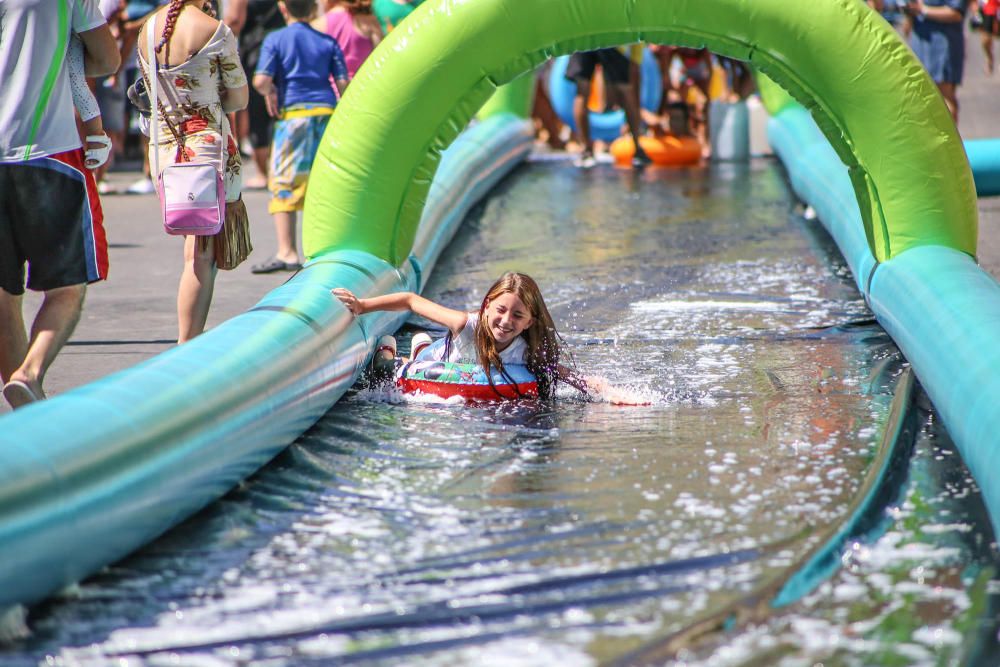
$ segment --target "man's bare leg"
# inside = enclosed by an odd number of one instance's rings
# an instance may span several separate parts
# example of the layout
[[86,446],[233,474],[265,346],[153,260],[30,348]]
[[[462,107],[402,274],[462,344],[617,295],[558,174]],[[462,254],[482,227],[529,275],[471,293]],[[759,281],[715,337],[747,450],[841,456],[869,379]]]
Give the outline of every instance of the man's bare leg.
[[[86,291],[86,284],[80,284],[46,291],[43,302],[34,320],[23,361],[6,379],[7,382],[18,381],[27,385],[37,398],[44,398],[43,383],[47,370],[71,335],[79,320]],[[4,301],[11,296],[4,293]],[[18,403],[14,408],[20,407],[24,403]]]
[[28,343],[22,314],[23,300],[22,295],[13,295],[4,290],[0,290],[0,347],[0,384],[6,384],[17,369],[21,366],[27,353]]

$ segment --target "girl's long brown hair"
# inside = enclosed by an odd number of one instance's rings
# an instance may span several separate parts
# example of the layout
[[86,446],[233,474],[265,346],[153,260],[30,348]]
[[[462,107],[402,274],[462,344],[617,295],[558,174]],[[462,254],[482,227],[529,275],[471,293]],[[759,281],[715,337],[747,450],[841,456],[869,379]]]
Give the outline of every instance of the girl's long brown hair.
[[504,373],[504,366],[487,322],[486,309],[491,301],[506,293],[512,293],[518,297],[529,311],[533,322],[521,335],[525,340],[527,347],[525,358],[527,368],[536,376],[540,398],[549,398],[554,394],[560,351],[559,337],[538,286],[532,278],[523,273],[509,272],[502,275],[488,290],[479,309],[478,324],[475,331],[475,343],[479,364],[486,370],[492,387],[493,382],[489,372],[492,366]]
[[339,4],[347,9],[347,10],[351,15],[366,14],[372,14],[372,0],[340,0]]

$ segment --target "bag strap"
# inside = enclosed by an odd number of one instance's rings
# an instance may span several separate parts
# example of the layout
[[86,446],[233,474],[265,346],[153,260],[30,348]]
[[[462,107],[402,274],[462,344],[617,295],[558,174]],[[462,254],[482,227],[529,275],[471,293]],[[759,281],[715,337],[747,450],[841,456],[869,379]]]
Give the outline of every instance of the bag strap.
[[[155,15],[148,20],[147,41],[148,53],[153,69],[153,74],[151,84],[152,88],[151,119],[151,138],[157,149],[154,153],[155,173],[159,173],[158,164],[158,125],[156,121],[156,114],[159,113],[178,146],[177,153],[178,161],[185,161],[186,156],[184,136],[177,129],[170,119],[162,102],[158,95],[159,76],[158,72],[159,68],[155,50]],[[141,68],[141,58],[139,62]]]
[[151,81],[151,94],[152,98],[151,111],[150,136],[153,146],[153,176],[155,180],[160,173],[158,157],[159,153],[159,131],[158,113],[161,113],[158,92],[158,63],[155,51],[154,34],[156,14],[153,14],[147,22],[147,57],[149,61],[149,66],[152,71],[149,77]]
[[[154,174],[159,173],[158,162],[158,134],[157,112],[161,117],[178,146],[176,162],[187,161],[185,137],[170,119],[162,102],[158,95],[159,73],[159,66],[155,51],[155,14],[147,22],[147,47],[153,74],[149,77],[149,72],[143,67],[141,58],[137,59],[141,71],[146,80],[150,82],[151,90],[151,141],[157,148],[154,152]],[[219,142],[220,161],[224,173],[226,161],[226,136]],[[217,63],[221,73],[221,57]]]

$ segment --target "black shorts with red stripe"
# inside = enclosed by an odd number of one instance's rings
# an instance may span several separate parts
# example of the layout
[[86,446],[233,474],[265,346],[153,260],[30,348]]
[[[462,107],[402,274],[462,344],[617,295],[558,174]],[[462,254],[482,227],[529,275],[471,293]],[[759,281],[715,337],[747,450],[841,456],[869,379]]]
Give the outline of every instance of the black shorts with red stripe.
[[103,280],[108,274],[108,248],[103,222],[103,213],[93,175],[84,165],[84,154],[82,148],[22,162],[0,163],[0,288],[14,295],[23,294],[25,287],[25,267],[27,263],[27,287],[37,292]]

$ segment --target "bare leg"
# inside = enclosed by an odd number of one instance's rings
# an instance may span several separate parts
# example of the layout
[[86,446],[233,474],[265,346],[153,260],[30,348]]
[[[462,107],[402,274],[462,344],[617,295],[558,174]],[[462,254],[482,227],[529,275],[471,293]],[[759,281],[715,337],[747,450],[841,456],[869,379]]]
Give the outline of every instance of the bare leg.
[[532,116],[547,134],[547,142],[550,147],[556,149],[562,149],[566,146],[560,136],[562,124],[551,103],[539,76],[536,81]]
[[700,82],[696,84],[697,95],[697,102],[695,106],[695,110],[700,128],[698,138],[703,147],[703,157],[707,158],[711,157],[711,148],[709,132],[708,113],[708,108],[710,101],[710,86],[711,78]]
[[[5,332],[3,339],[3,371],[6,381],[16,380],[26,383],[37,397],[44,398],[43,383],[45,374],[59,352],[69,338],[79,320],[87,285],[81,284],[46,291],[44,299],[32,325],[31,334],[25,350],[23,339],[23,321],[20,312],[20,299],[0,290],[0,300],[5,316],[16,305],[17,312],[15,322],[20,323],[20,331]],[[15,361],[14,357],[19,349],[24,350],[23,360],[14,370],[8,370]]]
[[642,134],[641,129],[641,119],[639,111],[639,102],[636,85],[631,83],[618,86],[619,92],[629,128],[635,147],[633,166],[642,166],[651,162],[640,144],[639,139]]
[[297,237],[296,232],[297,214],[294,210],[289,212],[277,212],[273,214],[276,229],[277,245],[276,258],[289,264],[297,264],[300,260],[297,248]]
[[939,82],[937,85],[956,124],[958,124],[959,108],[959,104],[957,98],[957,87],[955,83],[947,82]]
[[0,289],[0,322],[4,323],[0,331],[0,383],[4,384],[10,380],[14,372],[21,366],[27,353],[28,343],[22,314],[23,299],[22,295],[14,295]]
[[214,240],[209,237],[205,248],[200,248],[199,237],[193,236],[185,236],[184,247],[184,267],[180,281],[177,300],[178,322],[178,345],[186,342],[203,332],[206,322],[213,294],[215,276],[217,271],[214,259]]
[[985,57],[986,57],[985,69],[986,73],[992,75],[994,71],[994,59],[993,38],[993,34],[984,27],[981,31],[981,42]]
[[266,187],[268,179],[269,173],[270,147],[266,146],[259,148],[253,148],[253,159],[261,178],[260,183],[254,183],[254,186]]
[[577,89],[573,104],[573,115],[579,141],[584,148],[584,156],[593,156],[593,141],[591,137],[589,125],[589,111],[587,107],[587,101],[590,95],[590,82],[580,78],[576,80]]

